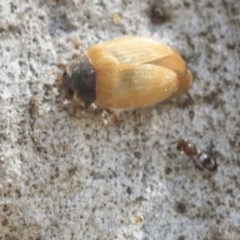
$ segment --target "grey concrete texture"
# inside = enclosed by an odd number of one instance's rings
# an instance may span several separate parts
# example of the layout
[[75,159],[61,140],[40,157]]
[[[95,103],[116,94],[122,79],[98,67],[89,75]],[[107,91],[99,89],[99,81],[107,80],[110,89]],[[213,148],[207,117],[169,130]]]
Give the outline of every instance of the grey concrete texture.
[[[153,1],[119,0],[114,1],[102,0],[18,0],[0,0],[0,99],[1,103],[0,120],[0,240],[83,239],[196,240],[240,240],[240,114],[239,105],[240,3],[235,0],[198,1],[184,0],[159,1],[155,3],[159,8],[159,23],[152,22],[150,14]],[[55,82],[56,77],[59,72],[58,63],[69,62],[75,52],[73,40],[80,39],[82,48],[86,49],[93,44],[120,36],[135,34],[149,37],[164,42],[177,49],[186,60],[194,76],[194,84],[188,93],[155,106],[121,113],[117,123],[111,120],[111,113],[107,113],[107,123],[103,116],[104,110],[100,109],[97,113],[91,110],[73,109],[71,104],[64,99]],[[198,170],[190,158],[175,149],[179,138],[186,138],[203,151],[208,151],[218,164],[218,171]]]

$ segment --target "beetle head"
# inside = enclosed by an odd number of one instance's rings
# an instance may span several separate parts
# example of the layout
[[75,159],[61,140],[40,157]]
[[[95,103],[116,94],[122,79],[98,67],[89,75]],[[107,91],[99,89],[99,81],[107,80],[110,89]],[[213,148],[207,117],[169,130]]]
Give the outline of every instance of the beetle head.
[[73,60],[66,68],[61,77],[60,84],[60,85],[65,91],[68,96],[73,97],[78,101],[79,99],[79,101],[84,103],[85,107],[87,107],[96,100],[96,86],[95,71],[93,66],[85,54],[81,53],[80,56]]

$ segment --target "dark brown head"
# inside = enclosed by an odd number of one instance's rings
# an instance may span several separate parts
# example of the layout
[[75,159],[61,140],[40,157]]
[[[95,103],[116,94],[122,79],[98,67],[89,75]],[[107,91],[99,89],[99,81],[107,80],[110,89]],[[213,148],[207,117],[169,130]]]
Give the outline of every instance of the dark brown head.
[[196,155],[198,152],[197,148],[192,144],[185,139],[180,139],[178,142],[177,146],[177,150],[183,152],[188,156],[190,157]]
[[60,84],[61,87],[66,91],[67,95],[74,97],[75,99],[79,99],[80,101],[84,103],[85,107],[87,107],[96,100],[96,80],[95,71],[93,66],[83,52],[80,56],[75,59],[68,65],[67,66],[61,77]]

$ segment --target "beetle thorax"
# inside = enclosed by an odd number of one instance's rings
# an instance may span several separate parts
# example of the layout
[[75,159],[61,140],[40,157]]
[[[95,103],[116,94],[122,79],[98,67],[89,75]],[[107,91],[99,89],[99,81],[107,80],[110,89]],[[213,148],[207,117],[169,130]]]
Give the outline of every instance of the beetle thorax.
[[95,71],[93,66],[90,62],[86,55],[82,53],[79,57],[70,64],[67,69],[68,70],[69,78],[70,82],[71,80],[71,87],[76,97],[81,99],[84,102],[86,106],[88,106],[95,101],[96,97],[96,86]]

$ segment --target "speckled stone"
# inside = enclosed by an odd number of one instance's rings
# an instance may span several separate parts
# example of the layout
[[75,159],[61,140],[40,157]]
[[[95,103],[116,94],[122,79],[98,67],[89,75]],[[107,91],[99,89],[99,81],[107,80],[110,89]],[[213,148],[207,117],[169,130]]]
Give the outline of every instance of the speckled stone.
[[[186,0],[172,1],[158,1],[163,12],[167,17],[157,23],[151,21],[151,8],[153,1],[118,0],[114,1],[102,0],[87,1],[83,0],[19,0],[0,1],[0,99],[1,103],[0,120],[0,240],[40,240],[44,239],[59,240],[119,239],[154,240],[162,239],[171,240],[235,240],[240,239],[240,125],[239,74],[240,5],[237,0],[214,1],[207,0],[195,1]],[[153,107],[121,113],[119,123],[111,122],[111,114],[107,114],[108,122],[104,121],[101,108],[96,114],[90,110],[74,110],[58,91],[55,81],[58,71],[58,63],[69,61],[75,51],[73,39],[79,38],[83,49],[92,44],[119,36],[132,34],[149,36],[157,40],[162,41],[179,50],[185,58],[194,74],[194,83],[188,94]],[[209,151],[218,162],[217,172],[201,171],[194,166],[193,161],[175,149],[179,138],[187,138],[200,149]]]

